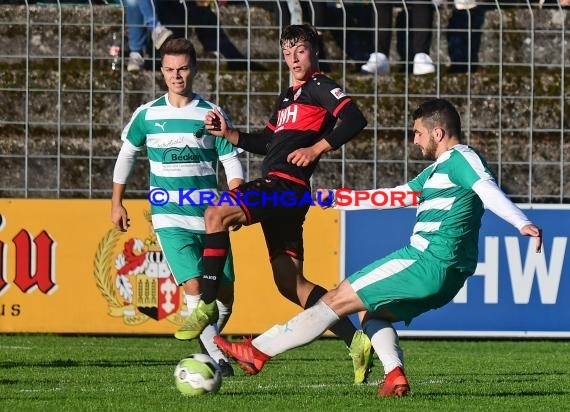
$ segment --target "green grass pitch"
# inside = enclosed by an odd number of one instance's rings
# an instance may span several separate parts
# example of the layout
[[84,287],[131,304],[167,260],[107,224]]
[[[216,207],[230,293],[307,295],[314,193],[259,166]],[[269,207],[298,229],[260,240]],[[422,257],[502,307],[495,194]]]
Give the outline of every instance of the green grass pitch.
[[181,342],[169,337],[137,336],[133,337],[32,335],[0,335],[0,411],[209,411],[410,411],[570,411],[570,342],[565,340],[479,341],[402,339],[408,376],[412,391],[410,396],[400,399],[376,399],[377,383],[383,376],[376,357],[369,384],[356,386],[352,382],[352,367],[345,345],[337,339],[325,338],[281,355],[272,360],[258,376],[248,377],[236,366],[236,376],[224,379],[219,394],[185,398],[174,388],[173,371],[179,359],[199,350],[197,342]]

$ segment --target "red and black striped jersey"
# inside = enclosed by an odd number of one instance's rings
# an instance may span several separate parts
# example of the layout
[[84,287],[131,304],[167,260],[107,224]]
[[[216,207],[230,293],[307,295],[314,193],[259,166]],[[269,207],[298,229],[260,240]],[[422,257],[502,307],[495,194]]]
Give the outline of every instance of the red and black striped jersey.
[[[277,99],[274,112],[263,133],[240,134],[238,145],[248,151],[265,155],[262,167],[262,171],[264,176],[271,172],[279,172],[304,180],[307,184],[318,162],[314,162],[306,168],[287,163],[287,158],[290,153],[300,148],[309,147],[330,134],[335,126],[339,113],[343,107],[352,102],[350,98],[335,81],[320,73],[315,73],[307,82],[300,86],[287,88]],[[360,128],[354,132],[360,132]]]

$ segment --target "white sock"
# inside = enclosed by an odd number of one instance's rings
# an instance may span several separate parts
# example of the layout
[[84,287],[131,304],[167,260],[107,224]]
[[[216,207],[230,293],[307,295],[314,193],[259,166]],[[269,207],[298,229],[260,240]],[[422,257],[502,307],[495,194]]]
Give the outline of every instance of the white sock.
[[[217,362],[221,359],[228,361],[227,357],[221,352],[217,346],[213,341],[213,337],[218,334],[218,330],[216,325],[212,324],[207,326],[201,334],[200,339],[204,347],[209,355]],[[185,293],[184,298],[189,314],[197,307],[199,302],[201,298],[201,294],[197,295],[190,295]]]
[[209,356],[211,356],[217,363],[221,360],[228,362],[228,359],[225,355],[217,346],[214,342],[213,337],[219,334],[218,329],[216,324],[211,324],[204,329],[200,335],[200,339],[202,344],[206,350]]
[[373,347],[384,367],[385,375],[397,367],[403,368],[403,353],[399,345],[399,338],[391,323],[387,321],[379,319],[367,319],[364,328],[371,341]]
[[222,332],[231,315],[232,311],[232,304],[226,304],[218,300],[216,302],[218,307],[219,317],[217,323],[217,327],[220,333],[221,332]]
[[197,307],[199,302],[201,298],[201,294],[196,295],[192,295],[184,293],[184,300],[186,304],[188,311],[188,313],[192,313],[195,308]]
[[255,347],[264,353],[272,357],[291,349],[309,343],[318,337],[332,325],[340,319],[333,310],[320,299],[314,306],[301,312],[292,318],[285,325],[275,325],[252,341]]
[[200,336],[202,344],[208,353],[218,364],[221,358],[222,359],[227,362],[229,361],[227,357],[218,347],[213,340],[214,336],[218,335],[228,321],[232,311],[232,305],[227,305],[217,300],[216,302],[218,307],[219,317],[217,324],[212,324],[206,327]]

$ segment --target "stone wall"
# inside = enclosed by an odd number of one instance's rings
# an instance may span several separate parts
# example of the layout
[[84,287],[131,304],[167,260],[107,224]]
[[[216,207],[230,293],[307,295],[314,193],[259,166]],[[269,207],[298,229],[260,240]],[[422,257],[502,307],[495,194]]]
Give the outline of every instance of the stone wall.
[[[466,138],[483,152],[498,175],[503,186],[519,202],[570,202],[570,142],[564,135],[569,128],[568,71],[570,53],[566,53],[562,64],[561,14],[553,9],[533,10],[521,8],[487,12],[481,57],[485,69],[473,76],[446,73],[447,56],[444,32],[434,38],[431,55],[440,64],[437,76],[411,76],[396,70],[389,76],[375,78],[358,72],[359,64],[343,61],[339,47],[325,31],[327,58],[339,61],[331,63],[331,75],[356,97],[369,122],[367,130],[347,146],[344,154],[338,152],[324,158],[314,179],[315,186],[338,186],[344,160],[344,185],[356,188],[395,185],[412,176],[424,165],[410,141],[408,114],[420,100],[437,95],[450,98],[458,105],[462,113]],[[107,197],[121,129],[136,107],[165,90],[161,78],[150,70],[135,74],[111,71],[108,53],[112,33],[121,32],[123,17],[122,9],[110,6],[83,7],[0,6],[0,154],[0,165],[10,173],[0,176],[0,195],[4,197]],[[268,68],[265,72],[229,71],[225,61],[203,53],[195,33],[189,30],[201,57],[200,70],[194,89],[207,97],[218,101],[231,115],[235,124],[250,129],[262,127],[267,119],[278,90],[289,82],[286,69],[279,60],[278,31],[271,13],[265,8],[254,7],[249,11],[250,25],[247,30],[248,15],[245,7],[229,6],[220,9],[221,22],[236,45],[244,54],[251,39],[251,57]],[[147,172],[145,162],[139,162],[134,189],[145,190]],[[253,155],[248,163],[250,177],[259,171],[259,158]],[[445,7],[440,10],[438,27],[445,28],[450,9]],[[564,25],[568,28],[568,17],[564,15]],[[24,190],[26,175],[29,191]]]

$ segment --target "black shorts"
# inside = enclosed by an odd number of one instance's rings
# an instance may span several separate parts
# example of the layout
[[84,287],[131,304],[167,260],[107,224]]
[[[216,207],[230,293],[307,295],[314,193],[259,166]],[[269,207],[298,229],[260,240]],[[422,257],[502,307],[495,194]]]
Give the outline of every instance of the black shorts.
[[311,204],[301,201],[311,195],[309,186],[300,180],[290,180],[287,175],[279,176],[270,173],[269,176],[244,183],[232,191],[232,197],[239,199],[239,205],[246,215],[247,221],[245,225],[260,223],[264,234],[269,255],[271,260],[283,253],[303,261],[303,222]]

